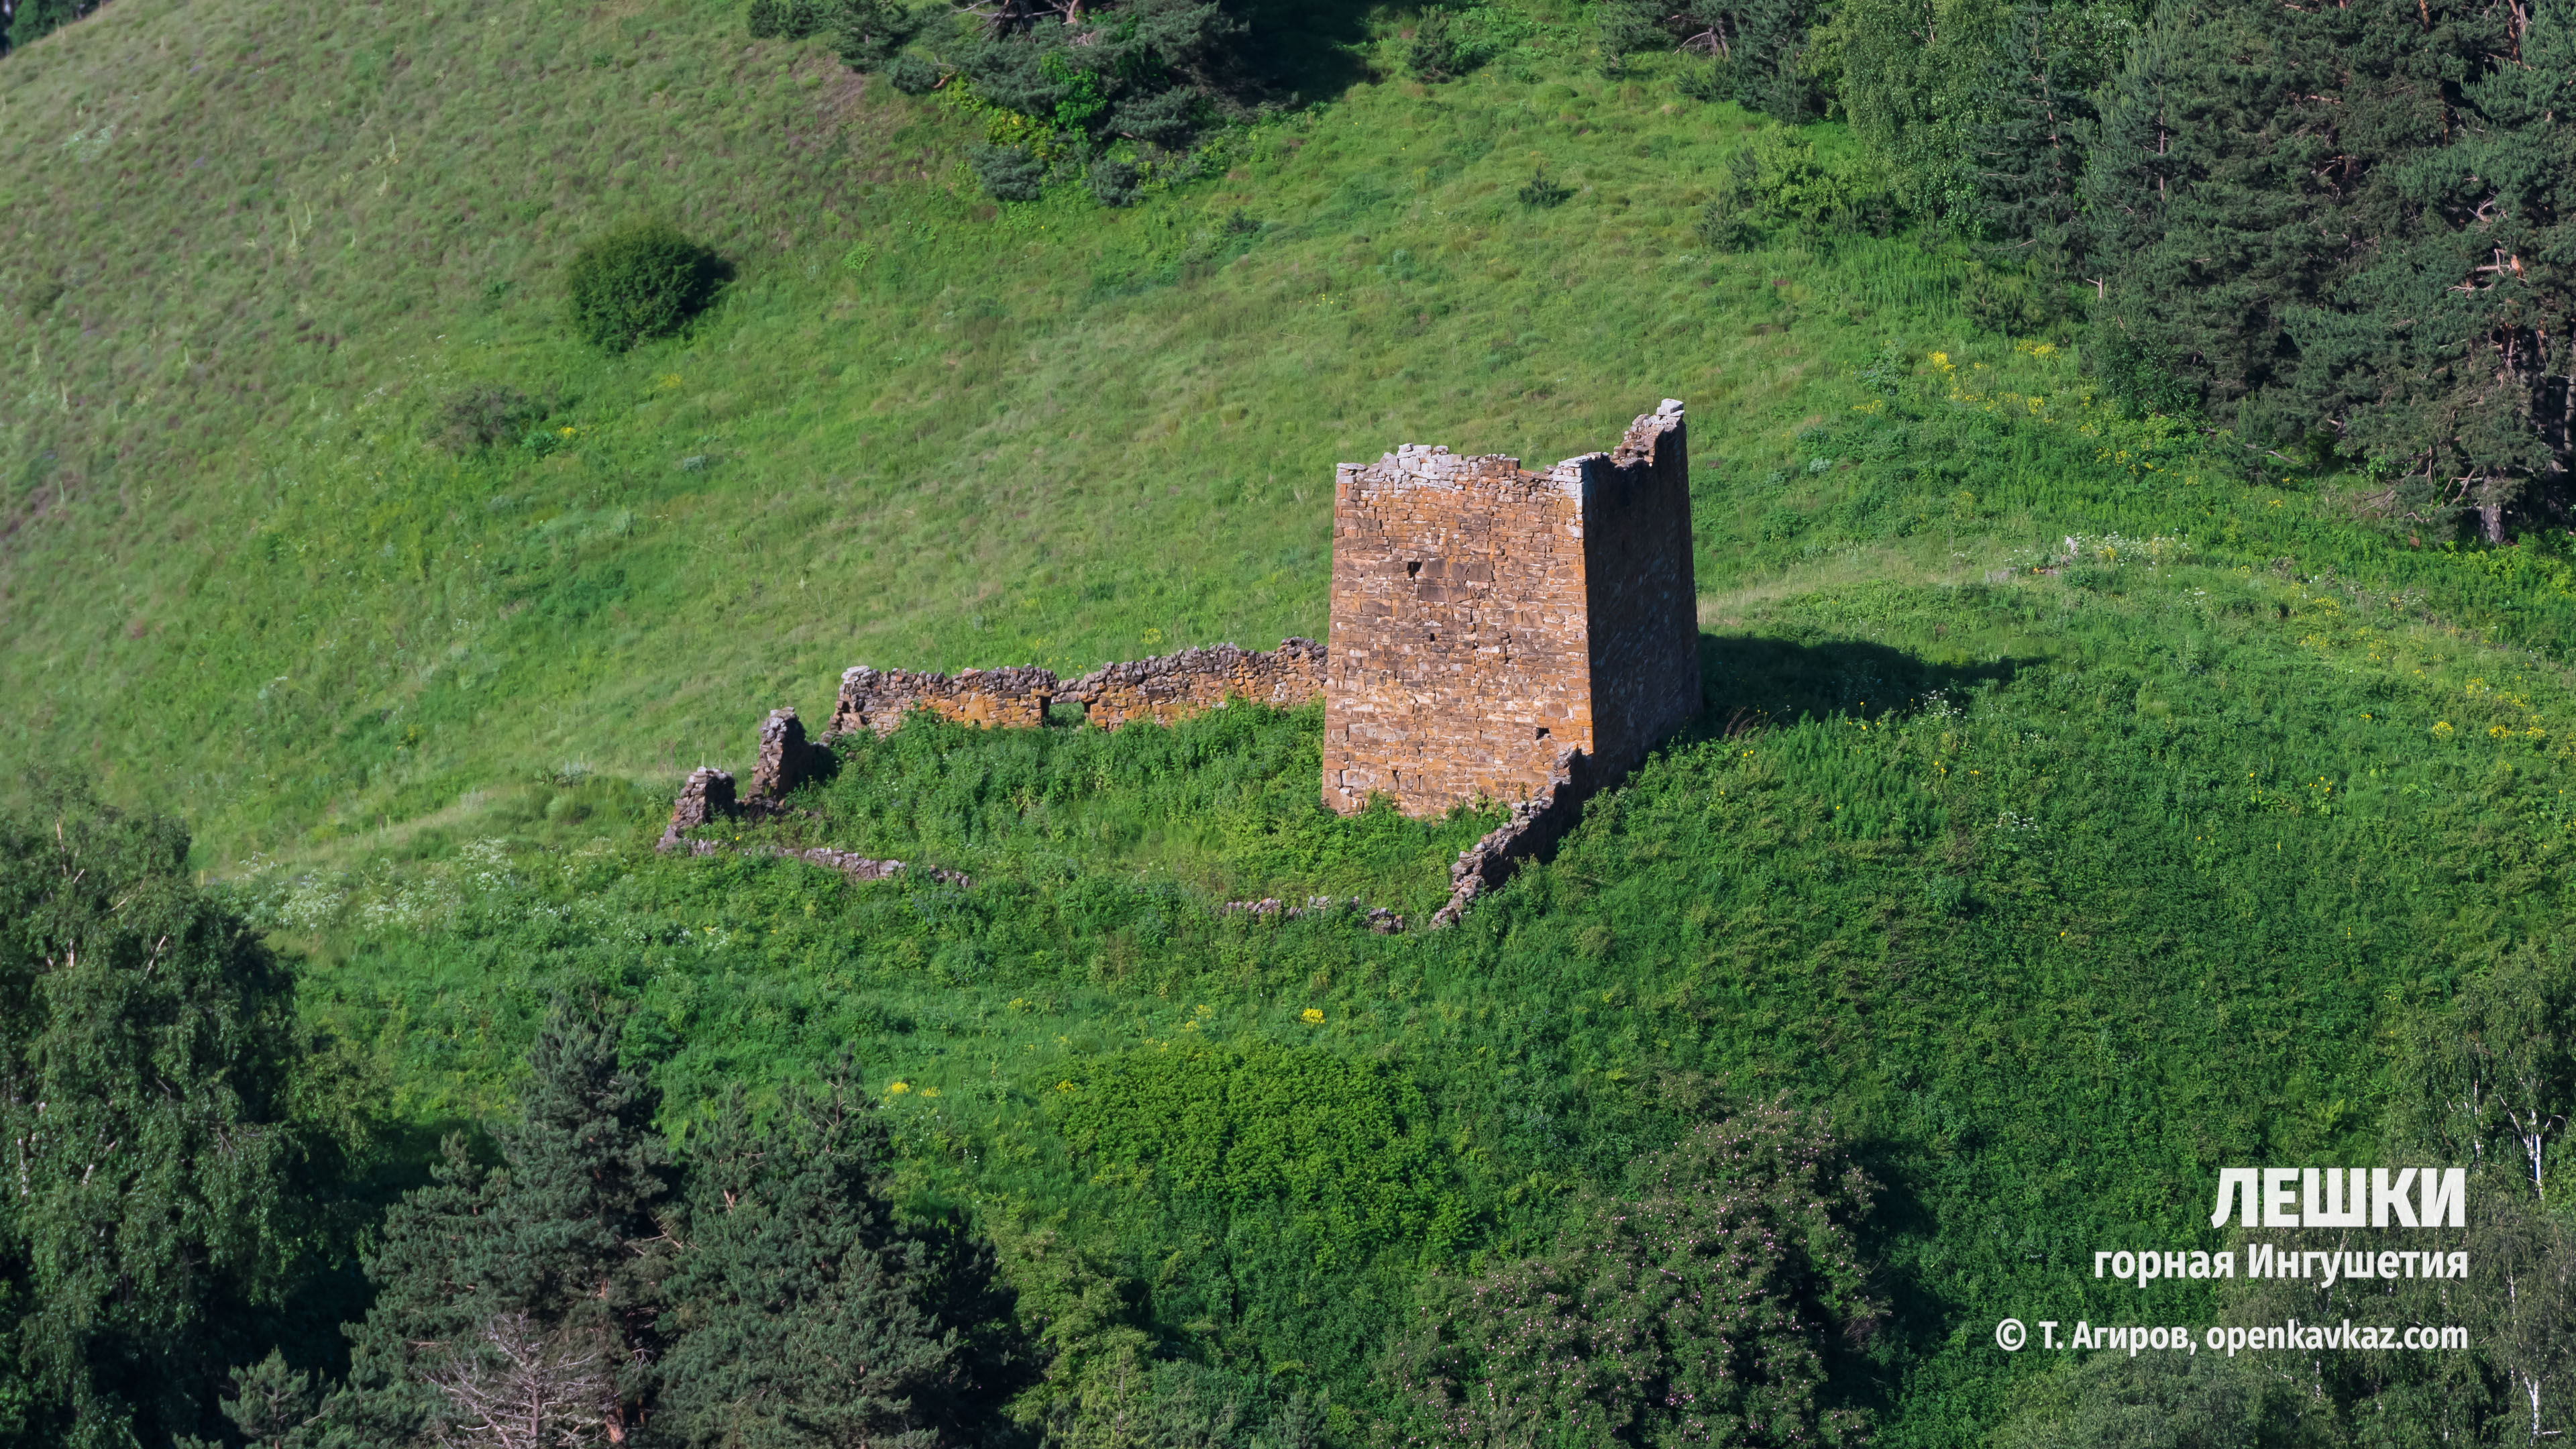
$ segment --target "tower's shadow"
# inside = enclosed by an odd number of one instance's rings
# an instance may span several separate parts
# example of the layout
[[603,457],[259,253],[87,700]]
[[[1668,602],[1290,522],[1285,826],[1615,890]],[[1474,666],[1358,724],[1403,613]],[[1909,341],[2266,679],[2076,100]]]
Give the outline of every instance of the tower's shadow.
[[1749,634],[1702,634],[1698,637],[1703,711],[1685,738],[1737,735],[1758,728],[1835,716],[1871,719],[1907,715],[1981,683],[2006,681],[2037,660],[2002,657],[1975,663],[1938,663],[1886,645],[1863,641],[1807,643]]

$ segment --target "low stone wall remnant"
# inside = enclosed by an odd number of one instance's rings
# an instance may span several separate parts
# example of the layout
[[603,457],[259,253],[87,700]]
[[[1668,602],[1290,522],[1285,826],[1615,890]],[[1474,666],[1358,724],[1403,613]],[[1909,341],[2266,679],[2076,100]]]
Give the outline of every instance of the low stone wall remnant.
[[1543,787],[1529,798],[1513,804],[1505,822],[1459,855],[1452,867],[1453,895],[1429,922],[1434,931],[1457,923],[1475,899],[1505,882],[1521,863],[1550,848],[1580,821],[1582,805],[1600,784],[1598,767],[1581,750],[1562,751]]
[[861,665],[845,672],[827,737],[864,730],[890,735],[910,709],[927,708],[946,719],[989,727],[1034,727],[1044,724],[1059,683],[1053,672],[1036,666],[964,671],[955,676],[897,669],[882,671]]
[[1091,723],[1110,730],[1142,719],[1167,724],[1240,698],[1291,709],[1320,696],[1323,689],[1323,648],[1312,640],[1290,638],[1271,652],[1253,652],[1225,644],[1107,666],[1068,684],[1048,669],[1032,666],[962,671],[956,675],[857,666],[845,672],[828,735],[865,730],[889,735],[910,709],[925,708],[946,719],[989,727],[1032,727],[1045,724],[1050,707],[1058,702],[1082,705]]
[[[1165,724],[1242,699],[1286,709],[1306,704],[1322,694],[1324,649],[1312,640],[1290,637],[1276,651],[1254,652],[1223,644],[1138,661],[1115,663],[1065,685],[1051,670],[1030,666],[963,671],[953,675],[857,666],[845,672],[826,738],[861,730],[890,735],[910,709],[925,708],[946,719],[990,727],[1037,727],[1057,701],[1081,704],[1091,722],[1109,730],[1143,719]],[[790,792],[827,772],[828,746],[809,739],[794,708],[774,709],[761,724],[751,790],[738,799],[732,774],[702,766],[685,783],[657,848],[709,856],[721,847],[687,835],[721,819],[782,814]],[[791,851],[772,849],[841,870],[854,879],[879,879],[906,869],[900,861],[878,861],[827,849]],[[933,870],[931,877],[959,885],[972,884],[962,874]]]
[[682,843],[687,832],[707,825],[720,818],[730,818],[738,814],[734,780],[730,773],[710,767],[699,767],[688,776],[675,803],[664,833],[656,847],[666,853]]
[[1401,934],[1405,928],[1405,918],[1387,907],[1369,908],[1360,897],[1338,898],[1327,896],[1312,896],[1302,905],[1267,897],[1254,901],[1228,901],[1216,908],[1220,914],[1239,914],[1265,919],[1292,920],[1313,916],[1320,917],[1346,911],[1361,917],[1373,933],[1381,934]]
[[809,741],[796,711],[791,706],[772,711],[761,727],[750,801],[773,807],[794,789],[822,773],[830,758],[826,747]]
[[1324,650],[1316,641],[1291,637],[1272,652],[1245,651],[1229,643],[1146,659],[1109,665],[1063,687],[1056,699],[1082,705],[1091,723],[1110,730],[1139,719],[1168,724],[1194,714],[1222,707],[1235,697],[1290,710],[1317,698],[1323,691]]
[[[878,881],[913,872],[913,868],[901,860],[869,858],[829,848],[794,848],[774,845],[743,847],[724,842],[700,839],[685,839],[666,833],[658,847],[665,852],[676,850],[695,857],[709,857],[731,852],[795,859],[836,870],[853,881]],[[966,873],[931,867],[920,873],[930,880],[969,889],[974,883]]]
[[[784,847],[772,847],[774,854],[838,870],[853,881],[874,881],[912,872],[913,868],[901,860],[867,858],[851,853],[828,848],[793,849]],[[973,885],[972,878],[965,873],[937,868],[929,868],[918,873],[933,881],[965,888]]]

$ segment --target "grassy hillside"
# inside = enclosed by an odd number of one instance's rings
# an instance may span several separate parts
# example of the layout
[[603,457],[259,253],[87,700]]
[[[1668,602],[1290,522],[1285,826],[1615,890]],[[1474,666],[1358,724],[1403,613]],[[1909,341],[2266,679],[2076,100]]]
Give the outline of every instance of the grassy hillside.
[[[264,878],[244,904],[312,957],[307,1005],[371,1053],[403,1121],[467,1122],[506,1103],[519,1048],[556,995],[604,993],[636,1004],[636,1034],[685,1125],[726,1089],[856,1063],[898,1126],[913,1192],[976,1208],[1042,1305],[1068,1250],[1133,1304],[1131,1323],[1185,1369],[1255,1407],[1296,1386],[1328,1396],[1349,1439],[1396,1411],[1371,1364],[1428,1283],[1546,1244],[1571,1194],[1621,1176],[1701,1109],[1711,1088],[1826,1107],[1890,1190],[1876,1236],[1894,1312],[1867,1392],[1893,1445],[1981,1443],[2046,1357],[2005,1360],[1984,1339],[1999,1316],[2203,1322],[2212,1284],[2105,1285],[2083,1272],[2093,1249],[2136,1242],[2217,1247],[2206,1203],[2216,1167],[2248,1161],[2370,1160],[2403,1073],[2401,1028],[2502,955],[2561,950],[2572,812],[2556,752],[2572,698],[2555,670],[2491,675],[2495,652],[2355,597],[2221,568],[2099,561],[2069,582],[1875,584],[1725,605],[1741,612],[1707,644],[1712,707],[1702,727],[1593,809],[1567,846],[1448,933],[1374,936],[1349,917],[1266,924],[1215,907],[1248,889],[1357,889],[1417,914],[1438,900],[1438,867],[1475,824],[1321,823],[1307,801],[1320,720],[1237,710],[1166,730],[1035,738],[930,725],[859,743],[791,830],[976,872],[976,885],[849,884],[801,862],[653,857],[649,802],[585,847],[622,806],[607,781],[533,787],[495,837],[438,858]],[[1273,1184],[1230,1152],[1266,1119],[1287,1112],[1295,1144]],[[1205,1134],[1187,1155],[1155,1148],[1157,1124],[1189,1116]]]
[[[1794,437],[1868,400],[1851,375],[1884,351],[1914,367],[1944,349],[1970,370],[2050,361],[1977,346],[1951,304],[1958,268],[1911,239],[1712,256],[1691,223],[1752,118],[1680,99],[1650,75],[1614,85],[1584,72],[1581,29],[1541,9],[1500,64],[1450,87],[1363,81],[1329,104],[1224,139],[1204,181],[1120,214],[1075,197],[1004,210],[980,199],[958,158],[977,121],[851,77],[818,48],[747,42],[727,4],[612,5],[581,12],[495,0],[433,15],[254,0],[187,6],[140,0],[61,33],[0,68],[0,188],[22,234],[0,276],[0,328],[25,382],[0,408],[11,524],[0,586],[10,754],[88,760],[125,793],[186,800],[212,864],[454,810],[472,791],[572,764],[659,782],[742,748],[744,724],[778,701],[817,707],[848,664],[1089,666],[1185,643],[1322,633],[1331,465],[1413,439],[1547,460],[1600,445],[1659,395],[1693,404],[1708,586],[1818,576],[1827,541],[1918,574],[1976,572],[2067,527],[2109,526],[2075,474],[2094,471],[2067,366],[2028,368],[2071,445],[1933,462],[1939,546],[1862,525],[1765,551],[1788,518],[1831,509],[1839,490]],[[741,271],[730,297],[686,339],[603,360],[572,343],[558,313],[558,268],[580,237],[639,214],[665,214],[717,245]],[[437,443],[446,401],[494,385],[538,400],[537,446],[459,457]],[[1539,165],[1578,190],[1546,211],[1514,199]],[[2205,506],[2146,521],[2206,532]]]
[[[1427,104],[1390,85],[1227,142],[1226,179],[1121,215],[1078,201],[997,211],[960,174],[974,120],[868,88],[815,48],[745,43],[734,7],[476,7],[432,17],[302,5],[122,6],[29,52],[0,78],[0,172],[27,231],[6,276],[8,343],[32,380],[5,415],[13,507],[7,675],[17,753],[94,749],[99,765],[194,802],[217,858],[437,811],[474,786],[565,763],[662,775],[736,744],[751,701],[817,700],[848,663],[1090,665],[1187,641],[1320,632],[1330,464],[1419,437],[1551,457],[1595,446],[1659,394],[1775,393],[1813,351],[1774,335],[1637,364],[1638,349],[1700,336],[1707,319],[1674,312],[1701,279],[1666,273],[1690,212],[1668,154],[1711,166],[1728,123],[1664,115],[1642,95],[1530,94],[1507,122],[1465,87]],[[605,362],[574,347],[557,318],[556,270],[583,234],[652,211],[698,231],[741,268],[732,297],[688,340]],[[476,385],[512,385],[545,402],[550,453],[456,460],[432,444],[441,399]],[[1510,199],[1536,154],[1562,148],[1588,199],[1532,224]],[[105,700],[159,700],[95,745],[82,722]],[[1623,144],[1600,148],[1582,117],[1607,110]]]
[[[2197,1242],[2218,1164],[2363,1160],[2381,1133],[2405,1025],[2509,953],[2563,952],[2576,570],[2559,542],[2475,551],[2372,526],[2324,479],[2254,489],[2187,428],[2100,405],[2069,339],[1981,334],[1958,307],[1968,250],[1929,231],[1711,251],[1693,223],[1757,118],[1683,98],[1654,65],[1602,80],[1572,5],[1500,9],[1518,44],[1471,78],[1426,89],[1388,64],[1403,15],[1307,18],[1321,101],[1225,134],[1199,179],[1113,213],[1075,195],[999,208],[962,167],[977,117],[854,79],[818,48],[746,40],[735,6],[686,2],[338,9],[300,0],[124,0],[0,62],[0,202],[20,233],[0,271],[0,329],[21,380],[1,402],[0,755],[75,763],[192,821],[202,864],[306,963],[305,1005],[364,1055],[396,1122],[419,1137],[505,1109],[533,1022],[561,994],[626,1002],[682,1129],[712,1093],[852,1059],[897,1124],[915,1201],[971,1207],[1053,1320],[1160,1363],[1117,1393],[1170,1397],[1202,1376],[1256,1409],[1311,1389],[1344,1443],[1393,1410],[1372,1358],[1437,1284],[1543,1242],[1575,1193],[1611,1185],[1725,1091],[1827,1109],[1889,1191],[1875,1230],[1893,1312],[1862,1389],[1893,1445],[1981,1443],[2047,1361],[1989,1347],[1997,1316],[2202,1321],[2207,1284],[2114,1294],[2079,1271],[2092,1249]],[[765,709],[824,706],[844,666],[1090,665],[1196,643],[1323,633],[1331,464],[1419,440],[1546,461],[1599,446],[1661,396],[1690,403],[1707,712],[1460,931],[1376,937],[1344,917],[1267,924],[1216,908],[1243,895],[1334,891],[1422,915],[1477,820],[1327,819],[1311,801],[1319,719],[1242,710],[1164,730],[982,734],[927,725],[853,743],[796,836],[968,871],[975,886],[849,882],[793,861],[658,858],[648,844],[686,767],[746,763]],[[644,213],[668,216],[726,254],[738,280],[686,337],[603,359],[569,339],[556,276],[579,239]],[[1276,1172],[1181,1164],[1154,1125],[1215,1102],[1295,1120]],[[521,441],[462,453],[440,441],[451,398],[505,385],[542,404]],[[1532,208],[1517,193],[1540,166],[1575,195]]]

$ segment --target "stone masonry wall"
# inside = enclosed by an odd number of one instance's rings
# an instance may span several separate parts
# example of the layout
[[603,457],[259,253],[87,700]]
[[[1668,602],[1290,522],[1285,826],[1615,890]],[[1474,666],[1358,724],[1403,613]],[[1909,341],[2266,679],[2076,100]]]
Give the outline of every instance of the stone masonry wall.
[[1231,644],[1185,650],[1172,655],[1110,665],[1064,687],[1056,699],[1083,705],[1091,723],[1113,729],[1132,720],[1149,719],[1165,724],[1222,705],[1237,697],[1286,709],[1302,706],[1323,692],[1323,648],[1312,640],[1289,638],[1271,653],[1244,651]]
[[1043,724],[1057,688],[1057,676],[1044,668],[1028,667],[962,671],[957,676],[904,670],[882,671],[861,665],[845,672],[827,736],[867,729],[881,735],[892,733],[908,710],[923,706],[947,719],[993,727],[1032,727]]
[[1659,741],[1697,716],[1702,704],[1686,435],[1680,402],[1666,400],[1655,413],[1639,418],[1613,452],[1587,459],[1586,569],[1596,761],[1610,771],[1625,772]]
[[1508,456],[1464,457],[1440,447],[1406,446],[1367,467],[1344,465],[1337,470],[1323,761],[1325,802],[1347,814],[1381,791],[1416,813],[1483,796],[1506,801],[1526,798],[1565,747],[1591,747],[1579,500],[1552,478],[1524,471]]
[[822,746],[808,741],[796,711],[792,707],[773,710],[761,726],[752,786],[748,799],[766,806],[774,804],[828,767],[830,756]]
[[1670,400],[1634,423],[1616,450],[1569,459],[1540,475],[1500,455],[1462,457],[1440,447],[1406,446],[1372,464],[1338,468],[1322,790],[1327,806],[1348,813],[1383,791],[1408,813],[1429,814],[1481,798],[1513,803],[1552,793],[1568,749],[1621,771],[1699,706],[1683,406]]
[[882,735],[893,731],[910,708],[927,708],[945,718],[993,727],[1029,727],[1043,724],[1053,703],[1079,703],[1093,724],[1112,729],[1143,718],[1165,723],[1242,698],[1287,709],[1304,704],[1322,692],[1322,647],[1310,640],[1290,638],[1272,652],[1245,651],[1229,643],[1109,666],[1069,683],[1039,666],[966,671],[954,676],[860,666],[845,672],[829,734],[866,729]]

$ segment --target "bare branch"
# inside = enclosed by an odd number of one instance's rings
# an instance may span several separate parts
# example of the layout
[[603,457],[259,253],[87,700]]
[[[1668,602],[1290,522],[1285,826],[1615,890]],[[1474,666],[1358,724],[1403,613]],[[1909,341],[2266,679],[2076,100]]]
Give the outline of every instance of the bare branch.
[[599,1443],[619,1413],[605,1344],[598,1334],[547,1333],[522,1312],[496,1316],[486,1323],[475,1341],[461,1347],[423,1376],[446,1399],[448,1408],[431,1427],[435,1439],[444,1449],[574,1449]]

